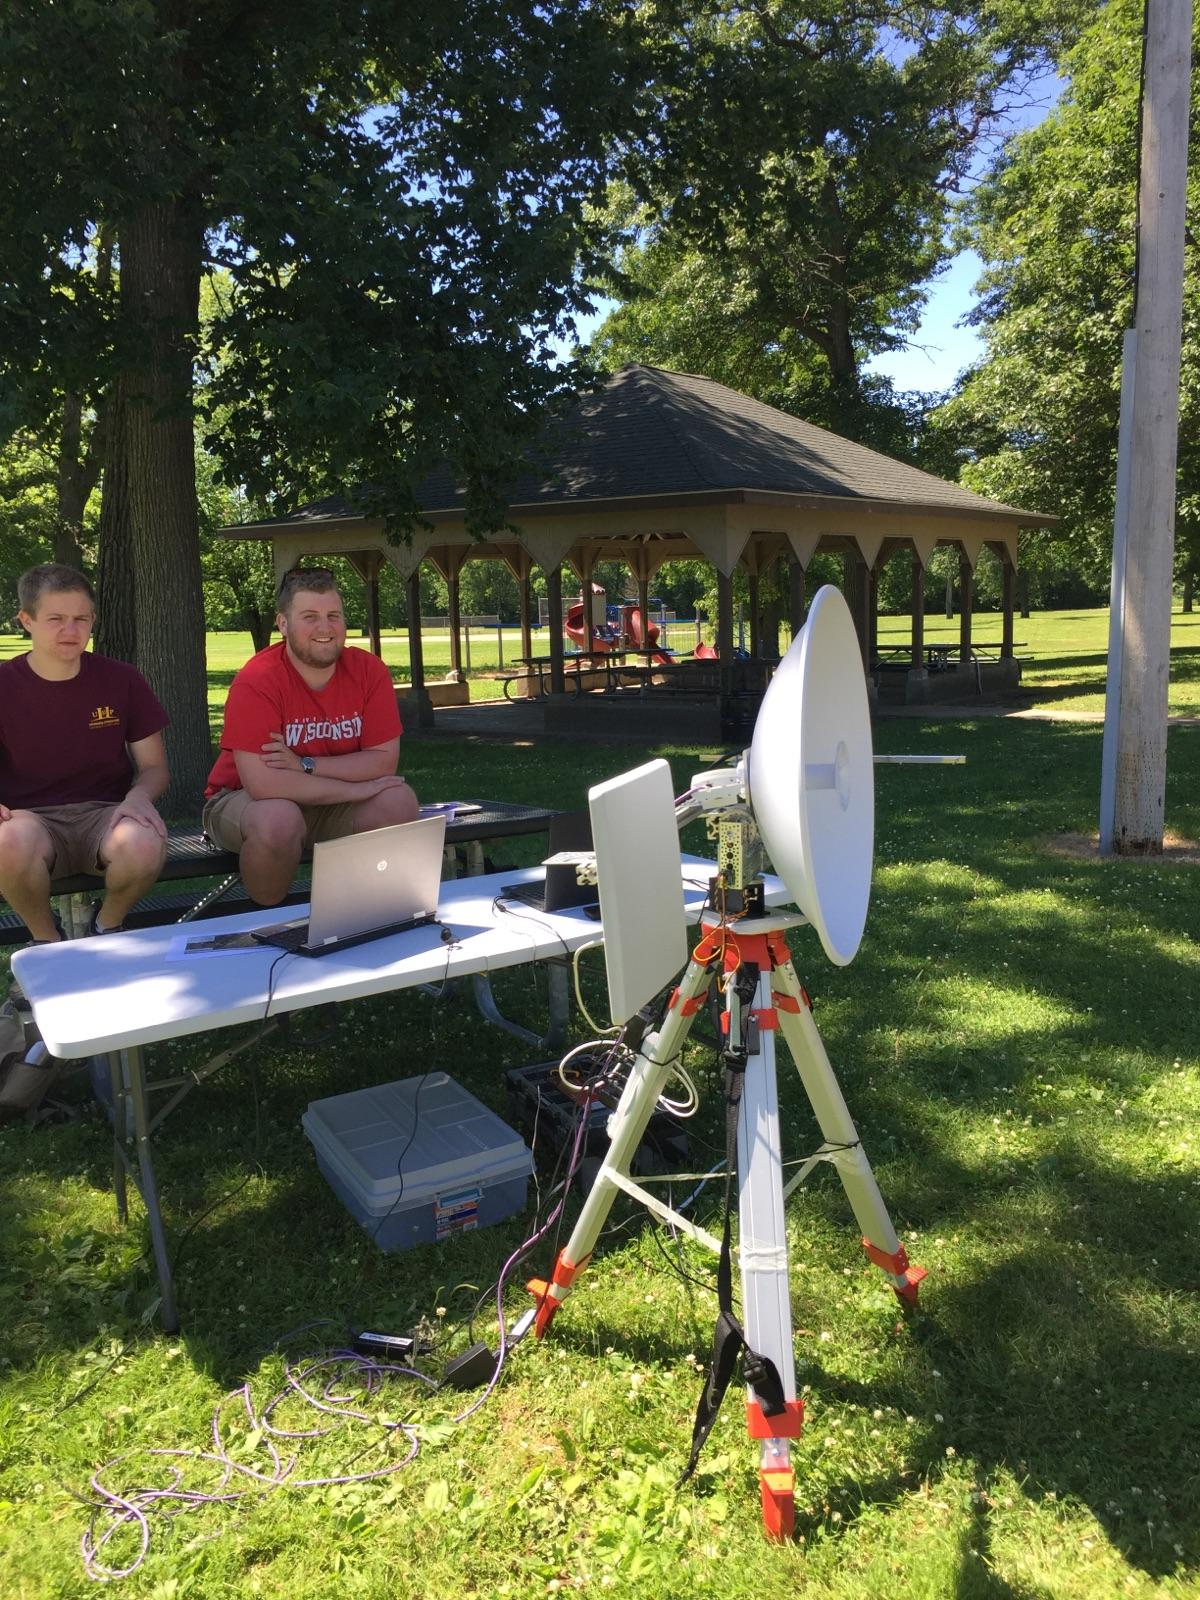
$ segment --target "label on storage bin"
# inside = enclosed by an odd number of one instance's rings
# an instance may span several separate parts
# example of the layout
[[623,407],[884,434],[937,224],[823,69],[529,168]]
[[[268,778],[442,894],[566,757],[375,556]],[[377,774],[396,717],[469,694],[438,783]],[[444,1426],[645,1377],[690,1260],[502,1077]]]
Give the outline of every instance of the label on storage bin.
[[471,1186],[435,1196],[435,1237],[438,1242],[458,1231],[467,1231],[479,1227],[479,1207],[483,1192],[480,1186]]

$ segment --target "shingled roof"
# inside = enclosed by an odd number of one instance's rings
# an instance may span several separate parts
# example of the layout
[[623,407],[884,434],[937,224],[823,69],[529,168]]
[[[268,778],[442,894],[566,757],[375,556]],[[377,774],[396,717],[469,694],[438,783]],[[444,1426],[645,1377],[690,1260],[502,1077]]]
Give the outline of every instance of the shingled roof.
[[[712,502],[774,500],[780,496],[794,505],[842,503],[849,508],[978,516],[1010,524],[1047,525],[1057,519],[990,500],[753,399],[709,378],[641,365],[628,365],[616,372],[600,392],[582,397],[575,409],[549,432],[535,462],[517,478],[510,499],[510,515],[524,508],[616,508],[653,499]],[[246,525],[241,531],[353,521],[357,515],[344,497],[334,495],[267,522]],[[420,487],[417,498],[426,515],[461,513],[465,497],[447,471],[431,475]]]

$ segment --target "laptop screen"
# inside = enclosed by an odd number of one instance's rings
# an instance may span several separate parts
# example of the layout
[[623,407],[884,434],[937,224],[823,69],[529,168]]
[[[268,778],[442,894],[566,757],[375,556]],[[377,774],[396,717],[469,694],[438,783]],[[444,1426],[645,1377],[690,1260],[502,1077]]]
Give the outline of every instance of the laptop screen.
[[313,848],[312,884],[308,944],[318,945],[344,939],[416,917],[436,915],[446,823],[444,814],[318,843]]

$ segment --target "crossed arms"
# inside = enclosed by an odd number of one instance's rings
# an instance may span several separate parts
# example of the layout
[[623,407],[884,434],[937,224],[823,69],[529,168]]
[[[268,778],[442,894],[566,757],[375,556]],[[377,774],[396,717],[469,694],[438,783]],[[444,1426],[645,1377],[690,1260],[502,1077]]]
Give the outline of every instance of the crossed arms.
[[261,754],[237,749],[233,753],[240,783],[253,800],[287,799],[297,803],[329,805],[367,800],[385,789],[406,783],[395,771],[399,749],[399,737],[354,752],[316,756],[312,776],[302,769],[300,755],[288,746],[281,732],[273,732],[261,748]]

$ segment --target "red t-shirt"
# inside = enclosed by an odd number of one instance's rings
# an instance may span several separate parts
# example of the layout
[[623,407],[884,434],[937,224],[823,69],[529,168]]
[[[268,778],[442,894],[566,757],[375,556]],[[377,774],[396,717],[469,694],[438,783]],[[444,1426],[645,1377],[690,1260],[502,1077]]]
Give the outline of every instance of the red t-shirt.
[[258,755],[272,733],[282,732],[290,749],[315,757],[351,753],[383,744],[403,732],[389,669],[374,655],[354,647],[343,649],[328,685],[316,691],[295,670],[282,641],[256,654],[236,675],[227,697],[219,755],[209,775],[205,799],[222,790],[242,788],[233,753],[238,750]]
[[87,801],[121,801],[128,792],[135,772],[126,747],[164,729],[169,718],[142,675],[128,663],[85,651],[76,677],[64,680],[44,680],[30,667],[27,653],[0,665],[0,802],[11,808],[61,805]]

